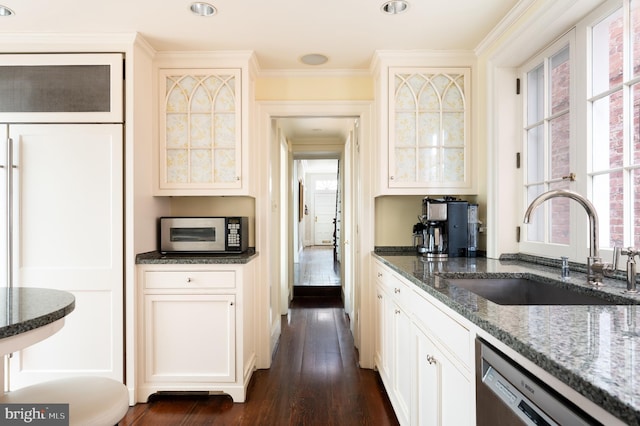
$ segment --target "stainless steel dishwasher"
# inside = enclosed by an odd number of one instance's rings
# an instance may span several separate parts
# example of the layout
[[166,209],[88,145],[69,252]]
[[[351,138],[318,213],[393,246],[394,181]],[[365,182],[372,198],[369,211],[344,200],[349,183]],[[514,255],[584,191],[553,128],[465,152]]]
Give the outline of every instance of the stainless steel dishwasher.
[[548,386],[537,379],[529,372],[486,342],[477,337],[476,342],[476,415],[477,425],[510,425],[595,425],[600,424],[573,404]]

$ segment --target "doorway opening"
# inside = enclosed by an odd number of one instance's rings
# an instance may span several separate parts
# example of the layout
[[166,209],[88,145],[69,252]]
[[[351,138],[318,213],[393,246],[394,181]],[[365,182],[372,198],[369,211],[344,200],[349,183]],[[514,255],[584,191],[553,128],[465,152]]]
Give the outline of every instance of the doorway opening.
[[352,182],[354,178],[353,151],[359,132],[357,116],[286,116],[272,119],[272,127],[279,150],[280,214],[280,281],[280,313],[284,316],[294,299],[302,298],[325,302],[327,298],[341,301],[348,315],[353,308],[354,290],[352,247],[344,246],[347,241],[352,240],[353,202]]
[[[287,315],[293,294],[293,264],[297,251],[293,250],[299,210],[299,181],[293,174],[294,159],[339,159],[341,180],[346,182],[342,188],[342,216],[344,220],[341,227],[343,238],[339,248],[343,254],[340,268],[343,291],[343,308],[350,320],[349,324],[360,357],[359,364],[369,369],[373,364],[373,300],[369,296],[371,292],[368,263],[369,254],[373,249],[372,227],[373,223],[371,164],[374,159],[371,144],[373,137],[373,103],[369,101],[264,101],[257,104],[257,114],[259,118],[258,134],[262,140],[258,147],[262,156],[270,160],[257,165],[261,179],[257,184],[256,211],[265,212],[256,216],[256,249],[261,252],[256,265],[260,274],[267,279],[257,281],[256,296],[261,302],[257,316],[266,320],[259,321],[257,330],[259,342],[258,361],[259,368],[268,368],[280,335],[282,316]],[[349,124],[349,138],[337,142],[323,136],[316,129],[323,129],[322,120],[340,120]],[[312,137],[301,139],[287,125],[291,122],[305,123]]]
[[342,299],[341,269],[342,254],[340,247],[342,238],[341,231],[342,219],[341,215],[342,195],[340,188],[339,159],[295,159],[293,169],[297,179],[299,188],[305,188],[299,192],[298,238],[294,240],[293,249],[296,254],[293,258],[293,298],[325,298]]

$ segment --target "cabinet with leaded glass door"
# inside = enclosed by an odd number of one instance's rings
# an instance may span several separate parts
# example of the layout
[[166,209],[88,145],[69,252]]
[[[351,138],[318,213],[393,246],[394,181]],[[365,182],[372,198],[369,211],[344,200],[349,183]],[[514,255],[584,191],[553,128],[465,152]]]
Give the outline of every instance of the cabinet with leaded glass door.
[[388,77],[388,175],[386,193],[444,193],[451,194],[472,192],[473,184],[471,177],[470,106],[470,68],[402,68],[390,67]]
[[246,191],[247,183],[243,171],[243,120],[241,104],[242,98],[241,69],[159,69],[159,76],[159,184],[157,190],[158,195],[235,195]]

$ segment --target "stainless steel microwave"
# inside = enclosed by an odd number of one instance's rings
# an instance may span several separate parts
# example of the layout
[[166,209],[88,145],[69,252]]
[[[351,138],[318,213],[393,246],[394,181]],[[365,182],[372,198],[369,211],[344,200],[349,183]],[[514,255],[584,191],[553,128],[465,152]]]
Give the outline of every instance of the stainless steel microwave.
[[169,253],[244,253],[248,248],[248,217],[161,217],[159,233],[160,241],[160,252],[164,254]]

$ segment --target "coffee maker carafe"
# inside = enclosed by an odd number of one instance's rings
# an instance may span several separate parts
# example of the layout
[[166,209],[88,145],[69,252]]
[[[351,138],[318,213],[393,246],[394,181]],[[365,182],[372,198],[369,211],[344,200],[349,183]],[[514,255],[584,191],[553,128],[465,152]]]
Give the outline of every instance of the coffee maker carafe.
[[440,200],[425,198],[423,201],[423,209],[422,222],[424,225],[423,235],[424,255],[428,257],[435,258],[447,257],[448,253],[448,241],[446,228],[447,220],[447,204],[444,200]]

